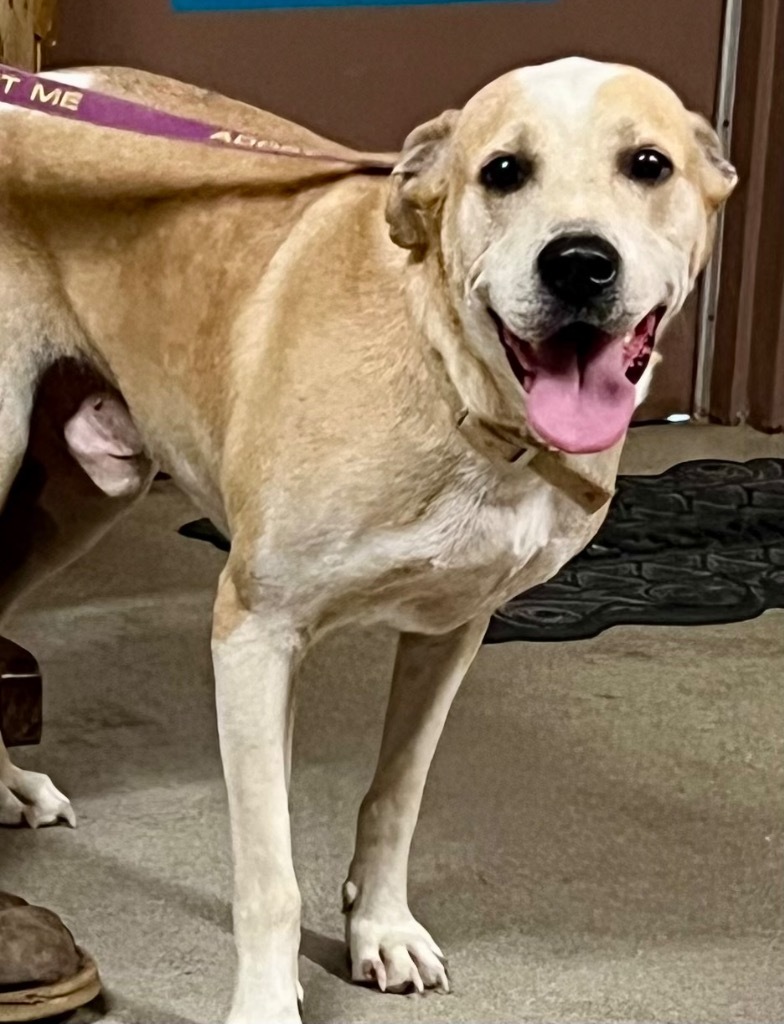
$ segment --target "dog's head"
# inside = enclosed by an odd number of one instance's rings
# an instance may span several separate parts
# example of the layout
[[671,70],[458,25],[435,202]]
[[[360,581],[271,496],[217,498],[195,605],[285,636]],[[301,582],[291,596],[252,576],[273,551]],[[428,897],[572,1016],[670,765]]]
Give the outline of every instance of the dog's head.
[[540,440],[566,452],[595,452],[611,447],[622,438],[648,381],[648,365],[658,333],[679,310],[709,256],[718,209],[736,185],[735,171],[723,156],[717,136],[705,119],[688,111],[666,84],[636,69],[572,58],[509,73],[476,94],[461,112],[450,111],[412,132],[393,176],[387,214],[393,240],[420,260],[434,259],[439,263],[464,345],[502,392],[519,404],[519,417]]

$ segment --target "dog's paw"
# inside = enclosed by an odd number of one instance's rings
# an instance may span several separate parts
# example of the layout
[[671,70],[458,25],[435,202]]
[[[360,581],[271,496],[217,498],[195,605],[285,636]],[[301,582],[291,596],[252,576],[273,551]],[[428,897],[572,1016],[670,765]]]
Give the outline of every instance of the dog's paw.
[[438,946],[424,927],[420,925],[407,908],[379,916],[369,917],[352,910],[349,915],[348,934],[351,955],[352,981],[376,985],[382,992],[403,993],[413,990],[421,994],[427,989],[437,989],[445,993],[450,991],[446,960]]
[[70,801],[54,786],[49,777],[41,773],[23,770],[12,764],[7,764],[0,772],[0,825],[19,825],[25,822],[32,828],[55,824],[61,820],[71,827],[76,827],[76,817]]

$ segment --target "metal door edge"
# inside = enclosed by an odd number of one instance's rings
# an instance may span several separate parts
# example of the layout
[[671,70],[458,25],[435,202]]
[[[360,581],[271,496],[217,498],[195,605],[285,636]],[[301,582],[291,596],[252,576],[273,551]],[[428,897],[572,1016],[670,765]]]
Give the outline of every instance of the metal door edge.
[[[716,238],[712,256],[707,264],[700,293],[698,320],[697,359],[693,400],[694,413],[697,418],[706,418],[710,407],[710,397],[715,345],[715,325],[720,283],[723,239],[724,215],[723,210],[718,217]],[[738,59],[742,6],[742,0],[726,0],[716,109],[715,126],[726,152],[730,151],[737,78]]]

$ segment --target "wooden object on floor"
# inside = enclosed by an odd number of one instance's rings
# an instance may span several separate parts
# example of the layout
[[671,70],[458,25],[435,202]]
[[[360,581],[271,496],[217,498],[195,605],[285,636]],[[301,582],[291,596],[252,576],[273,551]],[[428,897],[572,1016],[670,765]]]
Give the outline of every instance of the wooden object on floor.
[[38,665],[34,657],[24,649],[6,638],[0,637],[0,731],[7,747],[36,744],[40,742],[42,729],[42,681]]

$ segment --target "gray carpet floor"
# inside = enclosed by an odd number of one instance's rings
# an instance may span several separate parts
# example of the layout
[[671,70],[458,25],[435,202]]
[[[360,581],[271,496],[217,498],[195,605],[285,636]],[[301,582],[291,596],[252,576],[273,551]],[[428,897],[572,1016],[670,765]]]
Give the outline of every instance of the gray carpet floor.
[[[293,786],[294,845],[304,904],[301,970],[307,1022],[753,1022],[784,1022],[782,779],[784,616],[774,611],[755,621],[727,627],[615,629],[592,641],[562,645],[508,645],[483,649],[453,710],[434,766],[415,843],[410,890],[412,907],[449,955],[454,991],[451,996],[385,996],[347,984],[338,891],[351,854],[354,819],[377,749],[394,638],[383,631],[342,633],[327,640],[311,657],[301,690]],[[217,748],[209,658],[209,610],[221,554],[174,531],[194,510],[165,482],[90,555],[28,601],[5,631],[37,654],[46,676],[45,737],[42,746],[16,752],[19,764],[47,771],[74,801],[79,828],[0,832],[0,886],[55,909],[98,960],[106,986],[105,1004],[79,1013],[74,1022],[218,1022],[228,1007],[233,966],[226,803]],[[784,455],[784,440],[719,428],[665,427],[634,430],[625,458],[626,472],[655,472],[685,458]]]

